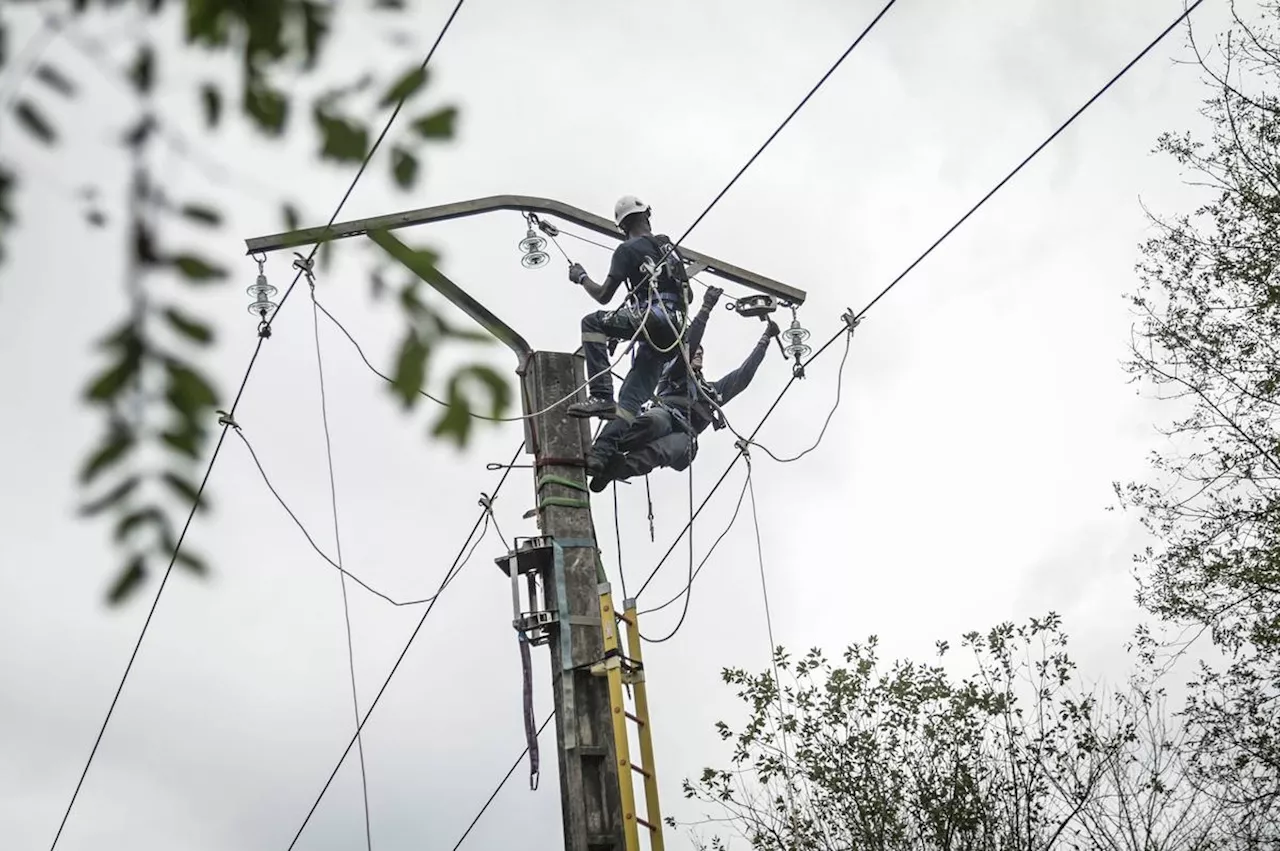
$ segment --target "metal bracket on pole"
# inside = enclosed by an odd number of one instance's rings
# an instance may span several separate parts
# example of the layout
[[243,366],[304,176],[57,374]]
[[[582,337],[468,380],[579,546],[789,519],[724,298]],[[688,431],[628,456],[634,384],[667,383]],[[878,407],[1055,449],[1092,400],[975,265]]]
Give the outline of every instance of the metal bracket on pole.
[[[535,213],[555,216],[602,235],[620,240],[622,236],[612,221],[556,200],[525,195],[498,195],[413,210],[381,216],[338,223],[328,227],[315,227],[246,239],[247,254],[264,253],[299,246],[363,235],[400,228],[473,216],[504,210]],[[685,247],[679,246],[681,257],[705,268],[708,273],[756,291],[799,305],[806,300],[806,292]]]
[[369,238],[426,283],[438,291],[465,313],[514,351],[522,367],[534,351],[520,334],[469,295],[443,274],[423,255],[408,246],[386,230],[369,232]]

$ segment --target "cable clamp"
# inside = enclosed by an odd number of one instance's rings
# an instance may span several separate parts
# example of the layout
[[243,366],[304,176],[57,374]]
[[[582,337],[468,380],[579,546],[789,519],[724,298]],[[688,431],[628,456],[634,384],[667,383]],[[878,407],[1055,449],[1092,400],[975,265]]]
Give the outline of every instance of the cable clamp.
[[292,264],[293,267],[299,269],[301,273],[305,275],[308,281],[310,288],[314,291],[315,284],[314,273],[314,257],[306,257],[299,252],[294,252],[295,258]]
[[741,454],[748,460],[750,460],[750,455],[749,448],[750,442],[745,438],[738,438],[734,444]]
[[218,419],[218,424],[235,429],[238,431],[242,430],[240,426],[234,419],[230,413],[219,409],[216,412],[220,415]]
[[846,325],[849,334],[852,335],[857,327],[861,322],[861,317],[856,316],[851,308],[847,308],[845,312],[841,314],[841,319]]
[[478,501],[478,505],[485,509],[485,510],[492,518],[493,514],[493,502],[496,497],[491,497],[482,491]]

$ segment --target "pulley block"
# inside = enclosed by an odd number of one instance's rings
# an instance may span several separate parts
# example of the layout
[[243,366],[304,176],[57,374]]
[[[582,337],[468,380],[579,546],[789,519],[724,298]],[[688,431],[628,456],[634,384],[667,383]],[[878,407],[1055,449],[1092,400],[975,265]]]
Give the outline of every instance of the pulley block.
[[739,315],[751,318],[764,318],[778,310],[778,304],[772,296],[765,294],[751,294],[726,303],[726,309],[737,312]]

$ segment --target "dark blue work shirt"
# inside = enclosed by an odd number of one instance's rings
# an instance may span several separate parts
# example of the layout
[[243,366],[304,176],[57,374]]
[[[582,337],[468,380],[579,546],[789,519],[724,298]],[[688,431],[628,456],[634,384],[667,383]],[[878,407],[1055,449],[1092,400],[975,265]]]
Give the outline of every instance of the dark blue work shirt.
[[[664,249],[671,244],[665,235],[642,235],[625,240],[614,250],[608,276],[626,282],[628,293],[627,300],[645,304],[648,299],[648,282],[650,273],[666,252],[668,269],[678,269],[683,273],[683,262],[673,246],[668,254]],[[669,271],[657,275],[658,290],[661,294],[673,296],[679,301],[683,298],[679,280]]]
[[[687,418],[695,434],[699,434],[714,422],[718,423],[720,418],[716,408],[725,404],[742,392],[750,383],[763,360],[769,343],[769,337],[762,337],[745,360],[740,366],[717,381],[708,381],[701,376],[690,375],[683,355],[676,357],[666,368],[655,394],[660,403],[681,413]],[[685,347],[691,359],[700,344],[712,306],[704,305],[686,329]]]

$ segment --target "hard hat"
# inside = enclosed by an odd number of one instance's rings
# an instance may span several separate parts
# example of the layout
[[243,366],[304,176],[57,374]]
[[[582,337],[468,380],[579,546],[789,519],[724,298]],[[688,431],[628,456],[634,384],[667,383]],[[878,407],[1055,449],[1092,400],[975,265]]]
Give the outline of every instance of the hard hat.
[[616,225],[621,229],[623,220],[628,216],[637,213],[646,212],[650,212],[650,207],[644,202],[637,197],[632,195],[623,195],[615,204],[614,216]]

